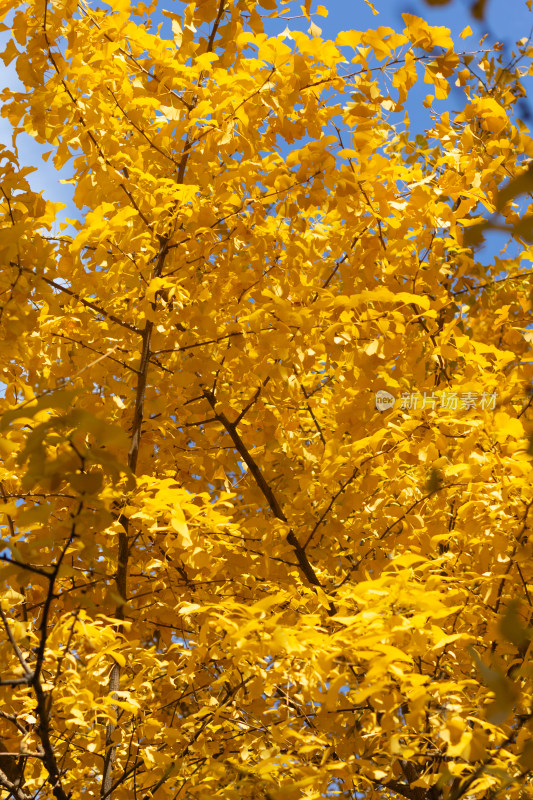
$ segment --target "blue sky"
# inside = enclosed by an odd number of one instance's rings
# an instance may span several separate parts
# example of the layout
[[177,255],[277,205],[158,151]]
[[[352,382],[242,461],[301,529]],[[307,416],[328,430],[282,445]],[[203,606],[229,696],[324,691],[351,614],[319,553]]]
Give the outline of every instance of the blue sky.
[[[483,22],[476,22],[468,10],[472,0],[454,0],[446,6],[429,6],[422,0],[374,0],[374,6],[379,13],[375,16],[365,0],[313,0],[312,11],[321,3],[330,11],[328,17],[315,17],[316,23],[321,26],[323,38],[335,38],[340,30],[376,28],[382,24],[401,31],[404,25],[401,15],[406,12],[424,17],[430,24],[443,25],[451,29],[454,40],[460,43],[459,34],[469,24],[473,30],[473,37],[466,40],[467,49],[476,49],[481,36],[488,32],[487,44],[491,41],[500,41],[510,50],[516,40],[529,35],[533,24],[533,14],[527,9],[526,0],[487,0],[486,17]],[[72,187],[59,183],[59,178],[69,178],[68,165],[59,176],[51,162],[45,163],[40,156],[50,147],[41,147],[26,135],[22,135],[18,141],[21,164],[37,167],[38,171],[29,180],[35,191],[43,190],[46,197],[53,201],[70,204]],[[407,108],[413,126],[422,132],[428,123],[428,117],[422,106],[422,101],[429,88],[421,83],[413,92]],[[0,64],[0,87],[7,85],[14,89],[19,88],[13,61],[6,69]],[[11,147],[11,131],[9,123],[0,116],[0,144]],[[449,99],[433,106],[439,110],[449,108],[458,107],[462,101],[453,91]],[[308,23],[304,18],[289,22],[290,29],[306,30]],[[168,0],[163,0],[159,7],[179,11],[182,4]],[[283,24],[276,20],[272,25],[272,32],[283,30]],[[63,216],[73,216],[75,210],[71,207],[65,210]],[[7,39],[7,34],[0,34],[0,50]]]
[[450,28],[455,39],[465,26],[469,24],[479,40],[480,36],[489,33],[489,38],[503,42],[516,40],[528,35],[533,23],[533,14],[527,8],[525,0],[487,0],[485,20],[481,23],[475,21],[469,11],[471,0],[453,0],[449,4],[441,6],[429,6],[422,0],[376,0],[373,4],[379,13],[376,17],[363,0],[319,0],[330,12],[322,27],[325,35],[334,35],[335,31],[349,28],[364,29],[378,24],[391,26],[398,29],[403,26],[401,14],[406,12],[421,16],[433,25],[443,25]]

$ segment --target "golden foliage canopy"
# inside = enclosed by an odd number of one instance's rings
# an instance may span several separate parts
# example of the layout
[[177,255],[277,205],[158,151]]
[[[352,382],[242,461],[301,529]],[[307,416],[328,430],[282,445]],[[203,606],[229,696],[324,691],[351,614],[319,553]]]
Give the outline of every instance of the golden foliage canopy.
[[[171,22],[171,38],[153,27],[156,5],[114,0],[111,9],[72,0],[1,0],[0,13],[13,32],[1,58],[14,64],[25,91],[5,92],[3,112],[14,127],[47,145],[56,168],[70,163],[77,212],[67,225],[53,222],[60,208],[33,191],[14,151],[0,150],[1,499],[0,794],[6,798],[280,799],[333,797],[441,800],[532,797],[533,676],[530,657],[533,569],[529,511],[533,503],[531,455],[531,272],[533,229],[530,214],[532,138],[516,111],[532,61],[530,42],[519,42],[511,64],[480,44],[453,44],[449,31],[406,13],[403,30],[341,31],[335,41],[323,40],[318,22],[327,10],[304,2],[309,32],[283,30],[286,5],[275,0],[199,0],[162,12]],[[488,267],[475,253],[484,227],[503,229],[510,244]],[[429,130],[415,134],[406,111],[411,90],[425,82]],[[461,90],[462,107],[442,113],[437,107],[454,85]],[[393,394],[397,402],[376,409],[377,391]]]

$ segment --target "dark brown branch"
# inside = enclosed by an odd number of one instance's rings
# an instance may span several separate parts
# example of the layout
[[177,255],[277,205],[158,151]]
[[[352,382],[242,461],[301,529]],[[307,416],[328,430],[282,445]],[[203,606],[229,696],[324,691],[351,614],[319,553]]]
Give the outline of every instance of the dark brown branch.
[[313,536],[323,522],[335,503],[339,497],[356,477],[359,471],[359,467],[356,467],[348,479],[342,484],[340,488],[332,498],[330,502],[311,531],[305,543],[304,548],[307,548]]
[[[155,74],[152,73],[141,65],[134,56],[122,47],[119,46],[117,52],[129,60],[148,78],[158,83],[162,83],[162,79]],[[177,99],[186,109],[191,110],[192,106],[189,104],[172,89],[165,84],[164,87],[165,91],[167,92]],[[101,26],[96,19],[89,14],[86,9],[80,7],[81,13],[85,14],[98,29],[98,30],[102,32]],[[108,33],[103,32],[105,39],[114,44],[118,44]]]
[[223,15],[225,8],[225,0],[220,0],[219,6],[218,13],[212,28],[209,39],[207,47],[206,52],[212,52],[214,44],[214,39]]
[[322,289],[326,289],[329,284],[342,264],[349,257],[347,252],[335,265],[332,271],[326,280],[323,284]]
[[[136,473],[144,415],[145,397],[149,366],[152,354],[151,347],[153,324],[152,320],[146,320],[142,335],[142,349],[139,367],[137,371],[138,377],[131,441],[128,457],[128,465],[132,473]],[[128,577],[129,541],[129,519],[121,514],[119,521],[124,529],[119,533],[117,569],[115,579],[118,594],[122,601],[117,607],[115,613],[117,620],[124,620],[124,605],[128,597],[127,581]],[[117,723],[109,722],[106,729],[106,749],[101,788],[101,798],[111,796],[113,789],[113,769],[116,756],[116,745],[113,741],[113,734],[118,723],[118,705],[113,707]],[[168,239],[161,237],[160,247],[154,268],[154,278],[160,277],[168,250]],[[119,663],[115,661],[112,666],[109,681],[109,692],[114,697],[119,690],[121,670]],[[155,309],[155,303],[151,306]]]
[[0,606],[0,614],[7,636],[20,664],[21,665],[25,675],[25,682],[31,682],[34,677],[34,673],[27,663],[14,637],[6,616],[2,608]]
[[478,290],[490,287],[494,285],[508,281],[520,280],[526,277],[533,275],[533,269],[513,276],[507,276],[499,279],[495,279],[479,285],[470,287],[460,290],[450,292],[450,295],[454,297],[459,296],[468,292],[477,292]]
[[64,339],[78,345],[83,348],[87,349],[100,355],[102,359],[107,358],[121,366],[123,368],[131,371],[135,373],[138,371],[135,368],[128,364],[119,360],[108,353],[103,354],[96,348],[82,341],[61,333],[51,333],[51,337],[56,337]]
[[[264,477],[259,467],[247,448],[236,429],[235,423],[231,423],[222,411],[217,413],[215,396],[211,391],[203,389],[204,396],[210,405],[217,419],[223,426],[231,438],[236,449],[241,456],[265,498],[271,510],[276,518],[285,523],[288,521],[271,487]],[[310,562],[304,549],[300,544],[292,528],[287,535],[287,541],[294,550],[299,568],[313,587],[322,588],[321,584],[313,567]],[[330,601],[328,613],[331,617],[337,612],[335,607]]]
[[52,578],[51,577],[51,573],[45,571],[45,570],[37,568],[6,556],[0,556],[0,561],[1,561],[15,565],[23,569],[42,576],[48,579]]
[[33,688],[36,700],[36,715],[38,719],[37,731],[42,745],[42,757],[43,763],[48,773],[48,782],[52,788],[52,792],[56,800],[70,800],[62,786],[60,773],[51,739],[50,720],[50,699],[45,693],[40,678],[43,665],[48,634],[48,621],[52,603],[55,597],[55,583],[65,556],[76,535],[76,519],[84,508],[81,501],[74,519],[69,536],[54,566],[52,573],[48,576],[49,584],[46,598],[44,602],[40,630],[40,639],[37,651],[35,668],[29,682]]
[[254,395],[250,401],[239,414],[238,416],[233,424],[234,426],[238,425],[243,418],[251,407],[256,403],[263,388],[267,385],[270,380],[270,376],[267,376],[260,387],[259,386]]
[[[51,49],[51,45],[48,36],[46,24],[47,16],[48,0],[45,0],[45,4],[43,22],[43,32],[48,56],[65,92],[69,98],[77,112],[81,125],[101,158],[109,168],[114,169],[113,166],[105,155],[93,132],[86,123],[76,98],[72,93],[63,75],[59,69]],[[138,206],[128,189],[121,182],[119,185],[123,190],[130,201],[149,230],[151,230],[151,225]]]
[[[326,442],[321,428],[315,415],[313,410],[308,401],[310,396],[308,395],[303,383],[299,381],[300,388],[306,400],[306,407],[309,413],[317,431],[324,447],[326,446]],[[298,374],[294,366],[295,373],[298,378]]]
[[377,786],[382,786],[387,788],[404,797],[408,800],[421,800],[420,788],[416,787],[411,789],[409,785],[396,780],[392,780],[387,782],[371,781]]
[[86,307],[91,309],[97,313],[101,314],[106,318],[115,323],[130,330],[135,333],[141,334],[140,330],[134,326],[124,321],[109,313],[104,309],[91,301],[82,298],[79,294],[59,284],[43,275],[37,275],[30,269],[26,270],[36,277],[40,278],[53,288],[75,298],[79,302]]
[[0,769],[0,786],[2,786],[9,791],[9,797],[12,797],[16,800],[33,800],[33,796],[22,790],[19,785],[19,781],[13,781],[6,775],[4,771]]
[[[157,354],[176,353],[199,347],[202,347],[211,344],[217,344],[223,341],[223,340],[231,338],[235,336],[240,336],[251,335],[253,332],[237,331],[219,337],[216,339],[195,342],[189,345],[186,345],[175,348],[162,349],[154,352]],[[261,333],[267,331],[272,331],[272,328],[263,328],[256,332]]]
[[224,413],[216,411],[216,403],[214,394],[205,388],[203,394],[213,409],[215,416],[229,434],[237,450],[243,459],[268,503],[275,517],[287,524],[287,519],[271,488],[265,479],[258,466],[246,447],[235,428],[235,425],[228,420]]
[[178,167],[178,162],[170,155],[166,153],[153,142],[142,129],[142,128],[135,123],[128,115],[126,111],[121,106],[113,90],[109,87],[106,87],[112,96],[117,106],[121,112],[128,121],[144,138],[148,142],[149,146],[166,158],[173,162]]

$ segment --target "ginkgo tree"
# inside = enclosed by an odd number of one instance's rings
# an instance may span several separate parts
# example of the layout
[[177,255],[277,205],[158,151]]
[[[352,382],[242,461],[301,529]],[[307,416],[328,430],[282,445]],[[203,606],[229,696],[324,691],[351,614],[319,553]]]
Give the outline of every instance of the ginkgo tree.
[[[11,34],[1,58],[16,69],[24,90],[3,92],[3,113],[13,126],[15,145],[0,151],[1,367],[0,509],[2,520],[0,607],[0,796],[16,800],[242,798],[397,798],[439,800],[533,797],[532,545],[531,344],[532,136],[516,111],[533,54],[529,40],[518,43],[512,61],[468,36],[454,45],[447,30],[404,13],[404,28],[340,32],[334,41],[323,40],[319,24],[327,9],[263,0],[199,0],[167,9],[115,0],[111,7],[76,0],[0,0],[1,17]],[[23,130],[45,146],[56,168],[69,164],[75,205],[66,224],[54,222],[60,208],[29,187],[29,169],[16,161],[16,137]],[[428,130],[412,131],[408,115],[410,91],[425,82]],[[480,259],[479,242],[490,224],[503,231],[508,243],[498,257]],[[460,108],[442,110],[452,86]]]

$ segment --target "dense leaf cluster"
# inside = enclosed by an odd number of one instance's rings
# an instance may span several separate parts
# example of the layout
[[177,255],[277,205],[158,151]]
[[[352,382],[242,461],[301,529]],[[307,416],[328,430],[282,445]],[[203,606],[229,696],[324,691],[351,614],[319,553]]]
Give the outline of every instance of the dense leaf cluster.
[[[520,42],[510,65],[482,46],[455,47],[447,31],[406,13],[402,33],[384,27],[325,40],[307,2],[308,34],[292,30],[277,0],[198,0],[168,12],[173,38],[151,28],[156,6],[113,0],[112,10],[75,0],[1,1],[0,10],[13,32],[2,58],[14,63],[26,90],[4,94],[4,113],[15,128],[48,145],[56,168],[70,162],[77,215],[67,224],[53,223],[59,208],[31,190],[13,152],[0,150],[0,381],[2,558],[0,596],[0,796],[16,798],[286,799],[332,796],[424,800],[531,797],[533,686],[530,654],[533,578],[531,510],[531,227],[526,208],[533,188],[531,133],[514,112],[533,53],[529,42]],[[474,249],[488,223],[505,231],[510,245],[489,267],[479,261]],[[431,129],[414,135],[406,111],[410,90],[425,81]],[[440,114],[437,106],[455,84],[462,92],[461,109]],[[380,412],[376,392],[391,394],[395,402]]]

